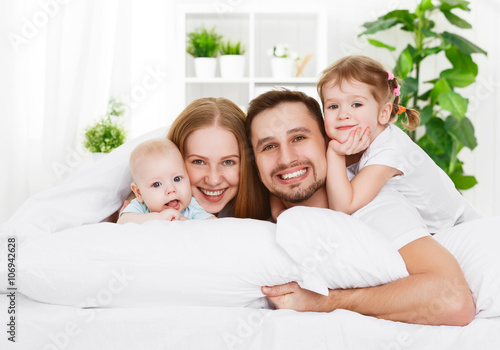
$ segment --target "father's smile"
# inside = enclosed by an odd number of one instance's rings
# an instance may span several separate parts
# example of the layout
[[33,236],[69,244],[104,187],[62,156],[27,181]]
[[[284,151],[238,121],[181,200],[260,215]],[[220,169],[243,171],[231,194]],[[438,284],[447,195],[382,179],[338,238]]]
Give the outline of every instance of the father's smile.
[[303,180],[309,173],[309,168],[307,167],[294,167],[283,171],[279,172],[275,175],[280,181],[281,182],[285,184],[297,182]]

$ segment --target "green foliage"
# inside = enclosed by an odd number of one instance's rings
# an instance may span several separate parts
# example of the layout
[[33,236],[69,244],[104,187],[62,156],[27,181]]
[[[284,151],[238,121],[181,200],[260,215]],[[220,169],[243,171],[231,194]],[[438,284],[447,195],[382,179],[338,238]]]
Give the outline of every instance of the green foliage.
[[115,97],[111,97],[108,102],[107,111],[107,115],[116,116],[118,117],[123,115],[125,113],[126,109],[125,105],[120,99]]
[[202,27],[192,32],[187,34],[188,39],[187,42],[187,47],[186,52],[195,57],[216,57],[220,49],[222,36],[217,34],[215,31],[215,27],[208,31],[206,28]]
[[99,153],[108,153],[123,144],[126,138],[126,130],[115,120],[124,114],[125,110],[125,104],[116,98],[111,98],[108,103],[107,113],[94,125],[85,129],[85,136],[84,145],[90,152]]
[[[464,175],[463,164],[457,157],[463,146],[473,150],[477,145],[473,124],[466,116],[469,101],[458,93],[455,89],[466,87],[474,83],[479,70],[471,55],[477,53],[487,55],[485,51],[461,36],[446,31],[438,32],[435,21],[440,15],[451,24],[462,29],[471,29],[471,25],[451,10],[470,11],[468,0],[421,0],[413,12],[406,10],[394,10],[380,17],[375,21],[363,23],[365,30],[359,36],[365,36],[393,28],[409,33],[409,43],[397,56],[394,74],[403,80],[400,104],[421,111],[421,125],[425,126],[425,133],[420,139],[415,140],[415,133],[411,131],[410,135],[449,176],[454,181],[456,188],[464,190],[472,187],[478,183],[473,176]],[[420,82],[420,72],[426,62],[432,70],[440,52],[444,53],[451,67],[440,72],[437,78],[424,82]],[[377,47],[386,49],[392,52],[397,51],[394,46],[369,38],[368,42]],[[418,89],[423,85],[429,89],[422,93]]]
[[232,44],[229,40],[226,42],[221,44],[221,46],[220,51],[221,55],[242,55],[246,52],[245,51],[244,47],[241,46],[241,42],[239,41],[234,44]]

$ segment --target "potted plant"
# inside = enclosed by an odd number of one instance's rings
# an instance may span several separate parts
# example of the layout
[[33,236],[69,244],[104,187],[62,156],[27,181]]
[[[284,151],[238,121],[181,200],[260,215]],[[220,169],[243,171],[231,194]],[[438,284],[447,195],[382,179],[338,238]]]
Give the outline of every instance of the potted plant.
[[102,154],[110,152],[125,142],[126,136],[126,131],[118,120],[125,112],[125,106],[123,102],[116,98],[110,98],[106,114],[99,119],[96,123],[85,130],[84,147],[94,154]]
[[[466,115],[469,101],[455,90],[473,84],[478,73],[478,66],[473,62],[472,54],[487,54],[484,50],[459,35],[446,31],[438,32],[437,14],[441,14],[450,24],[461,29],[471,29],[471,25],[452,11],[458,10],[469,11],[469,0],[421,0],[413,12],[406,10],[395,10],[379,17],[376,21],[364,23],[365,31],[359,35],[366,36],[394,27],[406,34],[397,37],[398,43],[407,36],[409,43],[398,53],[394,74],[403,80],[401,95],[401,105],[419,110],[421,118],[421,125],[425,126],[425,134],[416,140],[416,134],[409,134],[449,176],[454,182],[456,187],[463,190],[473,187],[477,182],[474,176],[464,175],[463,162],[458,159],[458,155],[463,146],[473,150],[477,144],[473,125]],[[426,67],[434,68],[441,55],[449,61],[450,67],[441,71],[434,79],[422,82],[420,78],[420,71]],[[372,45],[392,51],[397,51],[394,46],[369,38],[368,40]]]
[[241,46],[241,42],[239,41],[234,44],[228,41],[222,44],[220,51],[220,62],[221,78],[231,78],[235,79],[244,77],[245,57],[244,58],[245,49]]
[[271,66],[272,74],[273,78],[283,79],[292,77],[293,62],[298,58],[296,53],[290,50],[287,44],[278,44],[267,50],[268,55],[271,56]]
[[216,58],[219,51],[222,37],[215,32],[215,27],[208,31],[206,28],[202,27],[192,32],[187,34],[187,53],[193,56],[196,76],[200,78],[212,78],[215,76],[216,66]]

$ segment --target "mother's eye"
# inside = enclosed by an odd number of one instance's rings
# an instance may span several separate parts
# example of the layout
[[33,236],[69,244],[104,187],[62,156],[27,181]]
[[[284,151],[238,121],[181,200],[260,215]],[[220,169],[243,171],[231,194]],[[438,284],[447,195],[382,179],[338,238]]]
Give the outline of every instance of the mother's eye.
[[200,165],[204,165],[206,163],[202,160],[198,159],[194,160],[191,162],[194,164]]
[[234,165],[237,163],[233,160],[224,160],[223,163],[223,165],[230,166],[230,165]]

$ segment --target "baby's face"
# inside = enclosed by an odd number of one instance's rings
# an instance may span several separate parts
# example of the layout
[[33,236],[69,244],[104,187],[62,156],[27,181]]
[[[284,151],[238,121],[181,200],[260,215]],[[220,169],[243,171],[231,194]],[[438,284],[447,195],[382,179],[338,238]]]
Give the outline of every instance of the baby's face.
[[185,167],[183,158],[178,150],[173,149],[165,153],[161,154],[147,155],[137,164],[136,177],[135,181],[139,189],[138,200],[145,203],[151,212],[160,212],[165,209],[172,208],[182,212],[189,204],[192,196],[190,182]]

